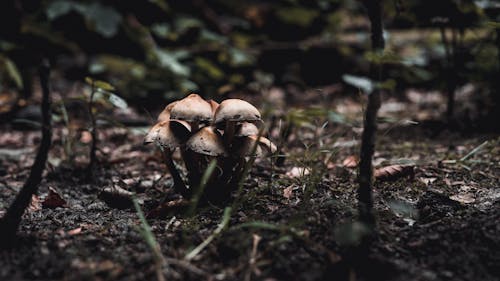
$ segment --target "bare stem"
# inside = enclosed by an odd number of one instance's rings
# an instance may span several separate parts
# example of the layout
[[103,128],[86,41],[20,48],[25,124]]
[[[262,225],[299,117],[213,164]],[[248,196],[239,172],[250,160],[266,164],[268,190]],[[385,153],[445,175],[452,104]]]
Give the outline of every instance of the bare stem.
[[31,168],[30,174],[24,185],[5,215],[0,221],[0,243],[8,246],[15,237],[21,221],[22,216],[29,204],[33,195],[37,193],[39,184],[40,184],[51,144],[52,135],[51,114],[50,95],[49,78],[50,70],[48,62],[44,61],[41,66],[39,71],[40,81],[42,89],[42,102],[41,106],[42,110],[42,138],[39,149],[32,167]]
[[91,179],[93,172],[94,166],[96,162],[96,151],[98,139],[97,140],[96,119],[93,112],[93,101],[96,90],[96,88],[94,84],[94,82],[92,82],[91,88],[91,92],[90,97],[88,103],[88,111],[91,124],[90,132],[92,137],[92,140],[89,155],[90,160],[87,169],[87,179]]
[[183,197],[188,198],[190,197],[189,191],[186,186],[182,178],[173,161],[171,156],[171,152],[167,149],[162,149],[163,157],[164,155],[164,160],[170,173],[172,176],[174,184],[173,187],[175,191],[183,196]]

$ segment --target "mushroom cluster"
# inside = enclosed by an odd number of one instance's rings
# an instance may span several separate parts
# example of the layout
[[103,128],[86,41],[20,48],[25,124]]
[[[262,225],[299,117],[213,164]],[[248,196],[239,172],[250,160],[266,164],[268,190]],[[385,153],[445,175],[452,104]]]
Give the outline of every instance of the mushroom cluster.
[[[217,162],[217,168],[209,180],[202,198],[214,202],[222,202],[228,199],[232,190],[241,179],[242,173],[249,157],[260,156],[276,152],[276,146],[268,139],[259,135],[258,125],[262,123],[260,112],[252,104],[240,99],[226,99],[219,104],[212,100],[205,100],[197,94],[193,93],[182,99],[168,104],[158,117],[157,122],[145,136],[144,143],[156,143],[163,152],[164,159],[173,179],[175,191],[188,199],[192,197],[200,183],[201,177],[208,165],[215,158]],[[172,158],[172,153],[179,147],[187,173],[187,182],[184,181]]]

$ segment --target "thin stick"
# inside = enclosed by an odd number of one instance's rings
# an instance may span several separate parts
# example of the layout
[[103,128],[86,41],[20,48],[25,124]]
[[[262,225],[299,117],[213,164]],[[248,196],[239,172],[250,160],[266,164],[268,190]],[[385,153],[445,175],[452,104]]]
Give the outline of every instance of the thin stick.
[[4,216],[0,221],[0,243],[6,246],[10,246],[15,237],[21,221],[22,216],[31,201],[32,196],[37,193],[42,177],[51,144],[52,135],[51,114],[50,87],[49,82],[50,68],[48,61],[44,61],[39,70],[40,81],[42,89],[42,102],[41,106],[42,112],[42,139],[34,162],[31,168],[30,174],[27,180]]
[[91,145],[89,155],[90,160],[87,169],[87,179],[91,179],[92,178],[94,166],[96,162],[96,149],[98,140],[97,137],[96,123],[96,119],[93,112],[93,101],[96,90],[95,82],[93,81],[92,80],[91,88],[91,92],[88,103],[88,112],[91,124],[90,132],[92,137]]

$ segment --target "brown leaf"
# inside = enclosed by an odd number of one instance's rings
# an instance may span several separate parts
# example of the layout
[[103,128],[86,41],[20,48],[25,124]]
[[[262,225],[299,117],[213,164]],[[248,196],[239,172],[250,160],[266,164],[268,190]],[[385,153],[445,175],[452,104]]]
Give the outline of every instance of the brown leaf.
[[42,207],[45,208],[51,208],[51,209],[59,207],[67,207],[67,203],[62,197],[54,188],[50,187],[49,188],[49,192],[47,196],[42,203]]
[[28,211],[30,212],[34,212],[40,210],[41,208],[40,200],[38,196],[37,195],[33,195],[30,203],[28,207]]
[[311,171],[307,168],[301,167],[292,167],[288,172],[287,170],[286,175],[291,178],[296,178],[308,175],[310,172]]
[[459,202],[463,204],[469,204],[475,202],[475,200],[472,193],[462,193],[460,194],[456,194],[449,197],[452,200]]
[[374,175],[375,179],[381,181],[386,181],[395,180],[399,178],[407,176],[413,178],[414,174],[414,166],[396,165],[392,165],[384,167],[375,170]]
[[354,155],[352,155],[347,157],[343,160],[342,165],[347,168],[354,168],[358,166],[359,160],[358,156]]
[[79,227],[68,231],[67,234],[71,236],[76,235],[81,233],[82,229],[82,227]]
[[80,139],[80,143],[81,141],[82,143],[87,144],[91,142],[92,140],[92,136],[90,132],[88,131],[82,131]]
[[176,200],[164,202],[149,212],[146,216],[148,218],[161,218],[165,217],[170,214],[169,213],[173,212],[177,212],[185,210],[189,205],[189,201],[181,198]]
[[291,185],[287,187],[283,190],[283,195],[286,199],[290,199],[293,195],[293,186]]
[[125,209],[131,207],[133,204],[132,197],[133,193],[120,187],[116,185],[111,187],[107,187],[99,194],[99,198],[101,199],[111,207],[121,209]]

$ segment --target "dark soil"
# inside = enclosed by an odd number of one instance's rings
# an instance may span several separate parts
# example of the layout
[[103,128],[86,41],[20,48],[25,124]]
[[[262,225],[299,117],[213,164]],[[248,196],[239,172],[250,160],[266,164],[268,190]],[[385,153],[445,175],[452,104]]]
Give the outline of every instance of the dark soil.
[[[321,130],[322,120],[312,120],[313,126],[296,126],[283,147],[287,157],[283,166],[276,167],[269,158],[258,160],[246,182],[241,202],[234,211],[227,229],[192,260],[184,260],[185,255],[214,231],[222,218],[223,206],[203,206],[194,217],[185,217],[181,207],[173,207],[164,217],[148,219],[166,261],[163,271],[167,280],[356,280],[436,280],[500,280],[500,138],[496,135],[464,135],[443,130],[438,132],[418,125],[406,127],[399,123],[381,125],[375,163],[379,167],[404,161],[414,166],[414,174],[400,174],[388,181],[377,180],[375,194],[378,234],[361,271],[351,252],[364,228],[356,223],[356,168],[345,168],[344,159],[358,153],[359,125],[360,113],[350,123],[330,124]],[[0,280],[156,280],[154,256],[140,232],[140,221],[134,208],[126,203],[113,205],[113,199],[102,200],[99,194],[104,188],[117,185],[136,194],[142,208],[146,214],[156,207],[167,194],[171,200],[178,198],[170,189],[172,183],[169,175],[162,177],[165,167],[161,162],[160,154],[151,147],[142,146],[142,133],[136,130],[109,128],[100,130],[100,166],[95,177],[90,182],[85,179],[87,144],[79,140],[74,148],[75,159],[68,164],[62,148],[61,126],[56,127],[55,142],[40,190],[39,201],[43,201],[51,186],[67,201],[66,206],[50,209],[34,202],[23,218],[18,243],[0,253]],[[18,131],[9,125],[2,125],[0,133],[0,210],[5,210],[23,184],[33,160],[39,138],[37,131]],[[463,163],[447,164],[441,161],[459,159],[485,141],[489,142],[480,150]]]

